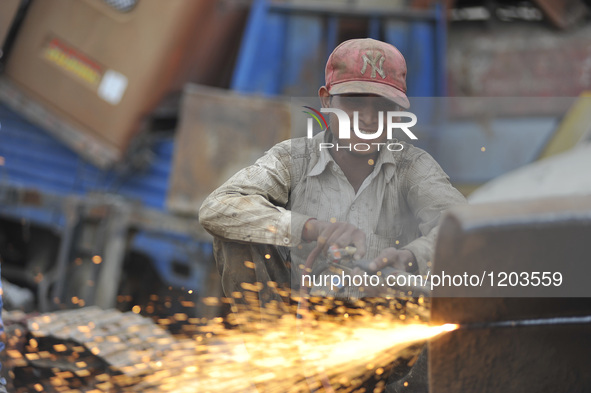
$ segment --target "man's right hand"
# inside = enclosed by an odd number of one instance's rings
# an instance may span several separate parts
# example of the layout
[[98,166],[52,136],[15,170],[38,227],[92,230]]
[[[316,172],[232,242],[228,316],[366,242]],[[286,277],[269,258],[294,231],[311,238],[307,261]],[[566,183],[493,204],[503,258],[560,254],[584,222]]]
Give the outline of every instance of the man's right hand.
[[352,245],[356,247],[354,258],[358,260],[364,256],[366,251],[366,236],[364,232],[350,223],[342,222],[337,222],[333,223],[329,222],[319,221],[315,219],[310,219],[305,225],[302,234],[302,240],[307,241],[317,241],[317,249],[323,253],[327,251],[330,246],[335,245],[342,248]]

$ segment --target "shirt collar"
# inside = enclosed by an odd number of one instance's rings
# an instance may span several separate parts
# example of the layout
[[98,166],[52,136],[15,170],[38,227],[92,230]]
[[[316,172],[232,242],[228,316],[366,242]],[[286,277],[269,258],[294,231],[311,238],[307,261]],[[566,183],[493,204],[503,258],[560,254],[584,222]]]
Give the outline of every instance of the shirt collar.
[[319,158],[315,165],[314,166],[310,171],[307,176],[317,176],[323,173],[330,162],[332,162],[336,164],[333,159],[329,152],[325,149],[321,150],[320,151]]
[[[374,168],[374,172],[379,172],[383,170],[385,178],[389,183],[396,171],[396,154],[400,154],[403,152],[391,152],[384,146],[380,153],[376,164]],[[337,165],[333,158],[326,148],[322,150],[320,150],[319,159],[306,176],[318,176],[324,172],[329,164],[333,165]],[[399,142],[396,140],[394,141],[388,141],[387,143]],[[322,139],[327,139],[326,136]]]

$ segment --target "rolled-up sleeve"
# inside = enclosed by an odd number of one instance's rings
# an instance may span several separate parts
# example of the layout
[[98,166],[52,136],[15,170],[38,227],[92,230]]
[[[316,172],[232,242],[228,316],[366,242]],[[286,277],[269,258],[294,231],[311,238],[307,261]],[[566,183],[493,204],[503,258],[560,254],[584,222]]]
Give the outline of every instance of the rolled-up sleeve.
[[199,211],[199,223],[212,235],[228,240],[285,246],[293,246],[301,243],[301,234],[304,224],[310,218],[286,209],[289,197],[291,182],[291,145],[289,140],[275,146],[271,149],[253,165],[241,170],[206,198]]
[[465,197],[456,189],[452,186],[447,175],[436,161],[427,152],[421,152],[409,165],[405,175],[403,191],[407,202],[419,224],[419,231],[423,235],[401,248],[411,251],[415,255],[420,274],[425,274],[429,269],[428,262],[433,258],[434,247],[438,231],[438,225],[443,212],[452,207],[466,203]]

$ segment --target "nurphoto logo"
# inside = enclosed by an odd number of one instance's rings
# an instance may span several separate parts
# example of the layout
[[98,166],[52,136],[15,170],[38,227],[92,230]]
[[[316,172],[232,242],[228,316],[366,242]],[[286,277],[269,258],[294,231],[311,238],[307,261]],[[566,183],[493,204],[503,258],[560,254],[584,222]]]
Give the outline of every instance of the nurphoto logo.
[[[368,130],[360,130],[359,125],[359,111],[353,111],[353,127],[351,127],[351,120],[348,114],[344,110],[335,108],[321,108],[320,111],[308,106],[303,107],[309,110],[303,112],[311,116],[307,121],[307,138],[313,138],[314,134],[314,119],[320,127],[321,131],[328,129],[328,122],[322,113],[331,113],[335,114],[338,120],[338,140],[342,142],[351,139],[351,129],[357,138],[367,141],[375,140],[381,137],[385,127],[387,136],[387,140],[393,140],[394,130],[401,130],[412,140],[418,139],[414,133],[409,129],[417,124],[417,118],[415,114],[405,111],[378,111],[378,128],[375,132]],[[371,150],[372,146],[377,146],[378,152],[383,146],[390,151],[399,151],[403,149],[403,145],[399,143],[367,143],[366,142],[350,144],[320,143],[319,150],[326,149],[365,151]],[[404,119],[410,119],[410,121],[401,121]]]

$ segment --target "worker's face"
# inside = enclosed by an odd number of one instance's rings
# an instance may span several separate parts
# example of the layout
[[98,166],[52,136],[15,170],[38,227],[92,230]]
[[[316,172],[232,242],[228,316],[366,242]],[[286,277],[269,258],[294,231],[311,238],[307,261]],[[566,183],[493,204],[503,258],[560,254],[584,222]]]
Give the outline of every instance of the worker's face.
[[[398,106],[391,101],[383,97],[375,95],[360,95],[356,94],[338,95],[331,96],[326,90],[321,89],[320,94],[323,106],[327,108],[335,108],[343,110],[349,117],[350,121],[350,139],[339,139],[339,122],[335,113],[329,113],[330,128],[335,142],[341,145],[347,145],[365,144],[370,146],[369,150],[362,149],[358,150],[352,149],[351,153],[357,155],[368,155],[375,154],[378,150],[377,143],[387,143],[386,121],[386,113],[389,111],[395,111],[399,110]],[[357,136],[355,129],[356,124],[360,132],[364,134],[375,134],[380,127],[380,114],[382,118],[382,131],[380,135],[371,139],[363,139]],[[358,115],[357,122],[355,118],[355,111]]]

